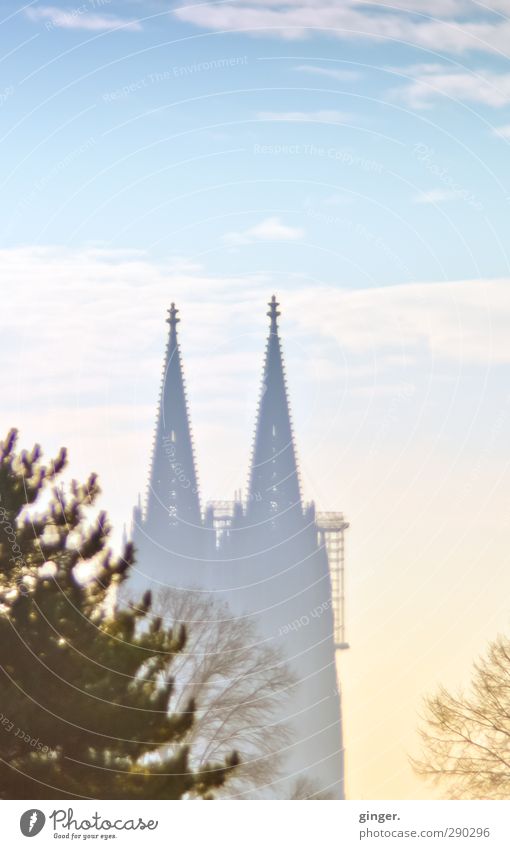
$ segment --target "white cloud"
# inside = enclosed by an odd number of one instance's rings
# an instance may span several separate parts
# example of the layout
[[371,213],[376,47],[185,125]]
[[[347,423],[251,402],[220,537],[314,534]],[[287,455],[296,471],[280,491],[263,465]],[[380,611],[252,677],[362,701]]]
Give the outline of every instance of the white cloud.
[[[39,367],[39,352],[51,343],[54,351],[82,351],[88,362],[109,363],[109,372],[119,376],[125,373],[123,358],[142,346],[150,350],[154,333],[161,330],[161,317],[174,299],[194,318],[185,331],[206,344],[216,344],[221,338],[224,323],[253,320],[253,307],[266,301],[275,282],[266,276],[223,277],[210,274],[184,259],[154,264],[142,251],[94,249],[73,250],[57,247],[0,249],[0,261],[3,271],[3,336],[0,344],[4,357],[14,353],[6,337],[11,333],[18,347],[14,356],[22,356],[30,377],[30,366]],[[470,361],[485,361],[491,344],[499,362],[510,362],[505,315],[510,323],[510,281],[500,278],[436,283],[425,283],[356,290],[306,286],[294,279],[291,290],[284,295],[286,316],[316,334],[330,335],[331,326],[338,327],[337,340],[354,351],[375,346],[399,348],[400,341],[394,330],[401,317],[410,330],[405,336],[412,345],[421,339],[445,357],[454,351],[439,341],[442,336],[453,339],[459,326],[459,309],[474,323],[465,334],[465,354]],[[304,231],[290,227],[277,218],[269,218],[245,231],[253,238],[301,238]],[[483,314],[499,318],[489,340]],[[57,356],[51,367],[65,371],[69,365],[68,356]],[[113,362],[105,352],[114,344],[120,354]],[[449,332],[436,332],[439,323],[453,322]],[[381,311],[395,319],[390,324],[380,321]]]
[[[236,374],[225,341],[232,338],[244,365],[239,378],[241,387],[251,359],[243,354],[245,340],[259,336],[265,325],[265,304],[272,292],[280,290],[283,316],[292,338],[305,338],[319,360],[346,355],[377,357],[378,364],[393,363],[397,354],[415,362],[429,356],[448,362],[469,364],[510,363],[507,329],[510,322],[510,279],[498,279],[413,284],[351,291],[331,286],[312,286],[295,278],[283,293],[282,282],[263,276],[220,277],[172,263],[151,263],[146,256],[127,253],[55,248],[22,248],[0,250],[3,279],[3,329],[0,341],[5,408],[31,407],[37,410],[73,403],[82,408],[134,403],[148,409],[158,385],[166,327],[163,319],[172,299],[180,306],[187,357],[197,395],[211,396],[211,375],[231,386]],[[254,228],[258,237],[299,237],[292,228],[270,219]],[[257,354],[251,361],[255,375],[260,361]]]
[[250,244],[256,241],[295,241],[301,239],[305,234],[303,229],[289,226],[283,223],[279,217],[270,217],[256,225],[243,231],[233,231],[224,235],[224,241],[233,246]]
[[[447,97],[460,102],[479,103],[496,108],[504,107],[510,103],[510,73],[497,73],[486,70],[468,71],[452,71],[447,68],[427,67],[418,67],[415,79],[393,89],[393,94],[414,108],[422,109],[430,107],[438,98]],[[414,73],[414,69],[402,69],[407,73]]]
[[493,134],[506,139],[510,139],[510,124],[505,125],[493,128]]
[[457,199],[460,195],[453,190],[439,189],[434,189],[422,192],[415,196],[414,202],[418,204],[438,204],[452,200]]
[[318,110],[316,111],[288,111],[280,112],[264,111],[257,113],[257,118],[262,121],[286,122],[307,123],[323,123],[334,124],[351,122],[352,115],[336,110]]
[[115,15],[105,14],[98,14],[91,12],[87,4],[63,10],[53,6],[30,7],[24,10],[26,17],[35,22],[45,21],[48,28],[54,27],[64,29],[96,31],[106,31],[118,29],[123,29],[133,31],[140,31],[142,27],[139,21],[119,17]]
[[431,63],[423,62],[421,63],[414,63],[410,65],[394,66],[387,66],[386,70],[393,73],[412,77],[416,77],[428,74],[448,72],[452,67],[451,65],[442,63]]
[[321,76],[339,81],[348,81],[361,79],[362,75],[358,70],[329,68],[313,65],[301,65],[294,68],[295,71]]
[[411,284],[370,289],[342,291],[326,288],[297,292],[289,299],[292,318],[305,330],[315,326],[322,336],[335,340],[344,349],[352,353],[372,352],[382,366],[386,361],[386,355],[404,352],[412,357],[421,352],[421,357],[430,357],[459,365],[502,363],[510,364],[510,349],[508,345],[506,329],[510,320],[510,280],[504,278],[490,280],[482,279],[448,282]]
[[0,250],[2,273],[2,334],[0,338],[1,387],[0,434],[13,424],[21,427],[24,446],[39,439],[49,455],[63,443],[70,447],[73,474],[82,479],[92,468],[100,472],[107,506],[114,504],[119,525],[129,517],[131,507],[146,478],[167,327],[164,320],[170,301],[176,300],[182,320],[180,334],[203,484],[207,495],[225,497],[245,478],[267,326],[266,303],[274,290],[280,298],[288,375],[294,401],[313,398],[312,420],[322,434],[335,392],[343,393],[342,408],[353,410],[343,396],[348,391],[361,401],[367,380],[376,387],[370,397],[396,386],[433,379],[439,363],[443,364],[442,372],[456,381],[459,371],[472,365],[510,364],[507,327],[510,323],[510,279],[426,283],[358,290],[316,285],[294,277],[290,283],[264,275],[216,276],[181,262],[156,263],[140,252],[27,247]]
[[215,31],[240,31],[257,36],[270,35],[288,40],[308,38],[323,30],[325,35],[345,40],[389,40],[425,48],[438,52],[456,54],[474,50],[486,53],[506,52],[510,36],[510,21],[507,17],[491,14],[491,8],[508,11],[508,0],[498,0],[488,9],[471,0],[397,0],[389,5],[383,0],[374,0],[370,3],[358,0],[244,0],[216,4],[189,2],[174,10],[174,14],[181,20]]

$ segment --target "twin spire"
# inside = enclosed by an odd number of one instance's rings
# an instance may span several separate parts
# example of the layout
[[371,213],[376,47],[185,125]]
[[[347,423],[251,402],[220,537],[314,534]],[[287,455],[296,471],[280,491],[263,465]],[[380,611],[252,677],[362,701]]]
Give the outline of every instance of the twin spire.
[[[187,404],[180,349],[177,333],[178,311],[172,302],[167,321],[170,327],[160,398],[145,519],[145,529],[156,541],[170,521],[177,536],[191,538],[201,522],[201,512],[189,414]],[[259,402],[246,508],[246,520],[251,524],[282,521],[283,526],[296,509],[302,512],[302,505],[281,346],[278,327],[279,305],[274,294],[269,304],[270,327],[266,347],[261,396]]]
[[246,514],[250,523],[273,521],[278,517],[282,524],[286,522],[295,508],[301,510],[301,497],[285,376],[282,351],[278,328],[279,305],[274,294],[269,304],[270,328],[266,348],[261,394],[259,403],[251,467]]
[[195,530],[202,522],[194,454],[179,342],[177,337],[178,311],[173,302],[166,318],[170,328],[165,358],[158,412],[146,509],[145,528],[151,538],[166,545],[166,530],[169,524],[174,527],[177,536],[181,537],[183,542],[196,536]]

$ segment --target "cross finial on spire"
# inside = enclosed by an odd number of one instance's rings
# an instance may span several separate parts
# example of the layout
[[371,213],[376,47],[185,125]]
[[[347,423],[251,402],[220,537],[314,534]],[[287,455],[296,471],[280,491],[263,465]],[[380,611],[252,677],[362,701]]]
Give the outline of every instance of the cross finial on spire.
[[170,324],[171,330],[175,330],[177,323],[181,320],[177,316],[179,310],[175,307],[175,303],[172,302],[170,311],[168,310],[169,317],[165,320]]
[[280,304],[276,301],[276,297],[274,294],[269,304],[270,310],[267,314],[271,319],[271,332],[277,332],[277,320],[281,313],[277,310]]

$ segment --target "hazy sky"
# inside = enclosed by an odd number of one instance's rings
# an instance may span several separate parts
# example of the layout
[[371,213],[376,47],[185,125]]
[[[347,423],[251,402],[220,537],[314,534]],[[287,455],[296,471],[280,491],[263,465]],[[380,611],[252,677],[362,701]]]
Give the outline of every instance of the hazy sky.
[[107,505],[119,534],[139,491],[144,489],[166,332],[165,311],[173,299],[181,309],[181,336],[203,497],[223,498],[245,484],[267,323],[265,303],[275,291],[283,305],[282,330],[305,495],[326,509],[343,509],[352,526],[348,536],[348,634],[352,649],[341,658],[350,798],[415,798],[432,794],[411,772],[406,756],[415,750],[420,697],[442,682],[454,688],[466,681],[471,663],[496,633],[509,627],[509,548],[510,300],[508,259],[510,88],[507,54],[510,37],[510,0],[395,0],[390,4],[352,0],[241,0],[175,6],[166,0],[87,0],[77,4],[3,1],[1,14],[0,145],[2,430],[17,424],[27,445],[38,439],[49,452],[67,444],[75,475],[99,472]]

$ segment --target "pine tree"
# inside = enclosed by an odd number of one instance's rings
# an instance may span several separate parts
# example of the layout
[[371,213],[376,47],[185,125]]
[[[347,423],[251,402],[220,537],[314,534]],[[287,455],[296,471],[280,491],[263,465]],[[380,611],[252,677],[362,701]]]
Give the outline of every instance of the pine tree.
[[110,529],[106,514],[101,512],[93,522],[88,515],[100,492],[95,474],[83,485],[74,481],[65,489],[60,480],[67,462],[65,449],[46,466],[38,445],[30,452],[17,452],[17,432],[12,430],[0,447],[0,798],[178,799],[186,795],[210,798],[213,789],[222,785],[238,761],[233,753],[223,765],[212,764],[194,773],[190,767],[188,741],[194,720],[194,703],[179,712],[170,712],[174,684],[168,673],[173,657],[182,652],[186,637],[184,628],[166,629],[150,614],[151,594],[127,608],[115,605],[115,595],[133,562],[133,549],[128,545],[119,559],[114,557],[108,545]]

